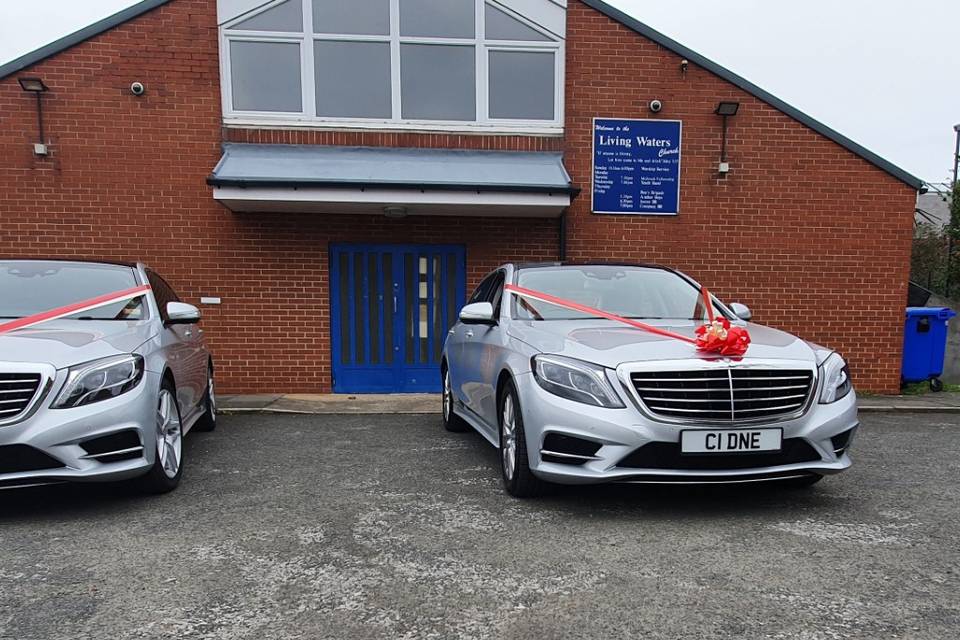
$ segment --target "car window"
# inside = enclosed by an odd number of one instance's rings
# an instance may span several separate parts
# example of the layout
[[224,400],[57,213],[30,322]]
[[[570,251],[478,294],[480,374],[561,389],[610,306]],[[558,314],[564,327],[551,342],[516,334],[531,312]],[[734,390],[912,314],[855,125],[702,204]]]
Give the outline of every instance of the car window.
[[489,301],[488,295],[498,273],[493,273],[484,278],[474,291],[470,298],[468,300],[467,304],[472,304],[478,302]]
[[[523,269],[519,272],[518,285],[611,313],[637,319],[702,320],[705,316],[700,289],[678,274],[663,268],[597,265],[578,267],[573,266]],[[555,305],[524,299],[513,307],[514,316],[522,319],[545,320],[576,319],[590,317],[586,314]],[[715,315],[723,315],[722,310],[715,306]]]
[[168,322],[167,307],[168,302],[179,302],[180,300],[170,285],[161,277],[148,269],[147,274],[148,280],[152,288],[155,299],[163,322]]
[[487,299],[492,304],[494,312],[494,317],[495,319],[499,318],[503,294],[505,274],[501,271],[496,273],[496,277],[492,280]]
[[[0,319],[14,319],[48,311],[101,296],[136,287],[138,283],[133,267],[121,265],[51,261],[0,261]],[[142,297],[84,311],[67,317],[69,319],[98,320],[141,320],[146,316]]]

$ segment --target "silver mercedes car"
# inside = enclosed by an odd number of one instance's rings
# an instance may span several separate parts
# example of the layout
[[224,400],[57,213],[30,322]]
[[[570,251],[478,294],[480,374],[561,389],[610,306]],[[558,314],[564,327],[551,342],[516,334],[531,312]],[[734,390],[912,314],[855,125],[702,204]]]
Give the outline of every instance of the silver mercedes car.
[[[781,331],[750,323],[751,313],[743,304],[726,305],[711,297],[714,315],[747,330],[752,341],[743,356],[729,357],[701,352],[689,343],[542,300],[559,299],[691,337],[708,316],[700,285],[687,275],[658,265],[554,264],[504,265],[480,282],[447,337],[442,356],[443,422],[450,432],[473,428],[500,450],[502,478],[507,491],[518,498],[540,494],[551,483],[746,483],[772,481],[804,487],[850,467],[849,449],[858,425],[857,407],[847,365],[839,354]],[[517,295],[519,290],[542,295]]]
[[[162,493],[176,488],[183,471],[182,437],[191,429],[214,430],[216,421],[212,358],[204,343],[198,309],[181,301],[163,278],[141,264],[115,264],[62,261],[0,261],[0,489],[52,483],[133,480],[149,493]],[[105,304],[116,292],[128,292],[127,299]],[[56,312],[78,307],[84,309],[60,318]],[[11,329],[21,319],[31,326]]]

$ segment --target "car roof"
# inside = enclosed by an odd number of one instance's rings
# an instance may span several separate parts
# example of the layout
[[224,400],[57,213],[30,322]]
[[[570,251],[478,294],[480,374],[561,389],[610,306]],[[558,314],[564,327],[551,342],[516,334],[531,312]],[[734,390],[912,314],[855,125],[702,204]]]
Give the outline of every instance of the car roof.
[[84,258],[41,257],[40,257],[41,258],[34,257],[30,258],[0,258],[0,262],[55,262],[79,264],[86,264],[112,266],[122,266],[132,268],[138,268],[142,263],[123,261],[101,260],[96,260]]
[[516,263],[512,265],[518,270],[524,269],[541,268],[585,267],[602,266],[644,268],[661,269],[661,270],[674,271],[672,268],[654,263],[632,262],[602,261],[554,261],[550,262],[536,262]]

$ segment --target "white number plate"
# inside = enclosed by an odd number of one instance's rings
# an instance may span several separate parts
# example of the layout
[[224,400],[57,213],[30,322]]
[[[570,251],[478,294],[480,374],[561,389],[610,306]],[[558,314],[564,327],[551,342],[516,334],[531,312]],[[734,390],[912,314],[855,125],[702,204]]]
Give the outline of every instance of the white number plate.
[[687,453],[708,454],[713,453],[730,453],[780,451],[782,447],[782,429],[738,429],[736,430],[686,430],[681,433],[681,453]]

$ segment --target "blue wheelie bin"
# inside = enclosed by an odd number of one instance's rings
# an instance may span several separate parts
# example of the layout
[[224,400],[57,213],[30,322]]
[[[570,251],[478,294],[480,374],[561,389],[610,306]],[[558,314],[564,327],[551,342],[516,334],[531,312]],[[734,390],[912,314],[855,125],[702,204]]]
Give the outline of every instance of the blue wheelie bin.
[[902,369],[902,379],[904,383],[928,381],[933,392],[942,391],[943,385],[939,377],[943,372],[949,320],[957,315],[953,310],[943,307],[907,307],[906,312],[906,326],[904,338]]

